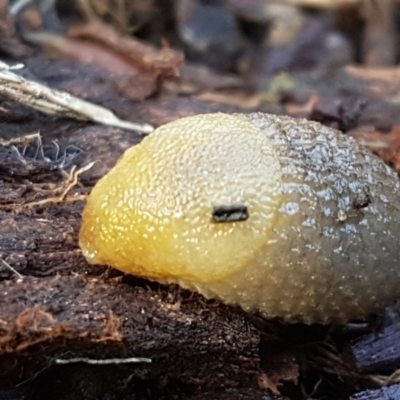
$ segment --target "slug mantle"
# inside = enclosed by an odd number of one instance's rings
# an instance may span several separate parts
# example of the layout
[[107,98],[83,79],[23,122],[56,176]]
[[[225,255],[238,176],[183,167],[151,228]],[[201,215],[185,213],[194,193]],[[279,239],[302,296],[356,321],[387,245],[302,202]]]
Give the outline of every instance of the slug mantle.
[[377,312],[400,296],[400,185],[397,175],[379,159],[358,145],[355,140],[315,122],[259,113],[230,115],[218,113],[183,118],[158,128],[138,145],[128,149],[111,171],[99,181],[88,198],[79,239],[84,256],[92,264],[107,264],[128,273],[165,283],[177,283],[186,288],[198,291],[208,298],[218,298],[228,304],[239,305],[247,312],[257,312],[266,317],[280,317],[290,322],[319,323],[343,323],[349,320],[365,318],[369,313]]

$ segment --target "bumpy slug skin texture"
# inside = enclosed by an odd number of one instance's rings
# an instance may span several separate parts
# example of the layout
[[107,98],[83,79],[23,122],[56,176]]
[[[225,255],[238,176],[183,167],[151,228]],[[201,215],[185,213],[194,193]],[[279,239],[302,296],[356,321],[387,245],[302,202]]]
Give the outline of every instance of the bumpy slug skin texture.
[[[84,212],[81,236],[81,245],[85,255],[90,262],[111,265],[124,271],[156,280],[201,283],[224,279],[235,270],[242,268],[255,257],[263,246],[267,231],[271,229],[280,199],[280,185],[281,175],[279,163],[271,144],[265,134],[248,122],[235,116],[214,115],[190,117],[162,126],[136,146],[128,150],[118,162],[116,167],[96,185],[91,194]],[[212,222],[212,209],[218,205],[245,204],[251,211],[251,217],[247,222],[219,224]]]
[[[93,189],[83,214],[80,243],[83,253],[90,263],[111,265],[125,272],[166,283],[174,282],[188,288],[267,317],[280,317],[290,322],[321,323],[337,322],[341,323],[379,311],[400,295],[400,227],[399,210],[400,187],[398,177],[376,157],[359,147],[354,140],[317,123],[258,113],[245,115],[207,114],[184,118],[160,127],[136,146],[128,150],[109,173]],[[249,218],[244,221],[218,223],[212,219],[214,207],[240,205],[247,207]]]

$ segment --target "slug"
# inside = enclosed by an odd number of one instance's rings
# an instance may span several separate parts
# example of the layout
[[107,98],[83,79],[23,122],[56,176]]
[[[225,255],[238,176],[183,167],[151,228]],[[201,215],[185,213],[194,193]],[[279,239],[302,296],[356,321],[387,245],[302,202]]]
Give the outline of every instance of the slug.
[[398,176],[378,158],[359,146],[354,139],[315,122],[259,113],[230,115],[218,113],[183,118],[159,127],[139,144],[127,150],[113,169],[96,184],[89,197],[84,211],[79,240],[83,254],[90,263],[110,265],[127,273],[165,283],[176,283],[185,288],[199,292],[208,298],[218,298],[227,304],[238,305],[247,312],[258,313],[267,318],[279,317],[289,322],[318,323],[344,323],[379,311],[400,296],[400,186]]

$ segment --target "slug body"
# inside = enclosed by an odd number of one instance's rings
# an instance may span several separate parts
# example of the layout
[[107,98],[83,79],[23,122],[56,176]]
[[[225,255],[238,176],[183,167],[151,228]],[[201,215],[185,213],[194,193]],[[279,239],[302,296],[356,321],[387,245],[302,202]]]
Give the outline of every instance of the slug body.
[[[257,312],[266,317],[280,317],[290,322],[321,323],[341,323],[379,311],[400,295],[400,185],[397,175],[379,159],[359,146],[355,140],[318,123],[258,113],[245,115],[208,114],[184,118],[162,126],[124,154],[113,169],[94,186],[83,214],[80,243],[83,253],[90,263],[110,265],[125,272],[165,283],[177,283],[186,288],[198,291],[209,298],[218,298],[226,303],[240,306],[247,312]],[[223,217],[225,212],[231,213],[225,223]]]

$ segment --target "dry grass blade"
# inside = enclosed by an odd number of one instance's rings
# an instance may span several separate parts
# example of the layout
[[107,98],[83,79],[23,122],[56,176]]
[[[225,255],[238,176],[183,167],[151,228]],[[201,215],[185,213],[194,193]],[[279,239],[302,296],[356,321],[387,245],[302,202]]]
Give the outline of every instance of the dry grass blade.
[[95,359],[83,358],[61,359],[54,359],[55,364],[63,365],[67,364],[76,363],[84,363],[92,365],[107,365],[116,364],[139,363],[151,363],[152,360],[148,358],[138,357],[132,357],[128,358],[124,358],[102,359]]
[[61,195],[47,198],[42,200],[26,203],[22,206],[27,207],[41,206],[48,203],[72,202],[81,200],[82,201],[86,200],[86,195],[78,195],[70,197],[67,197],[67,193],[76,185],[78,184],[78,176],[84,172],[92,168],[96,161],[90,163],[76,171],[75,172],[76,167],[74,166],[71,170],[70,174],[67,180],[67,186],[63,191]]
[[144,133],[148,133],[152,132],[154,128],[148,124],[139,124],[119,119],[113,112],[108,109],[80,99],[67,93],[46,87],[38,83],[27,80],[20,76],[12,72],[7,64],[0,62],[0,94],[14,101],[36,109],[47,114],[63,117],[68,117],[80,120],[87,120],[103,124]]
[[40,134],[38,131],[37,133],[29,134],[19,137],[13,138],[9,140],[4,140],[0,138],[0,146],[18,145],[21,144],[29,143],[32,141],[40,139]]
[[0,260],[4,266],[6,266],[9,270],[20,278],[23,278],[23,276],[16,270],[4,260],[0,258]]

